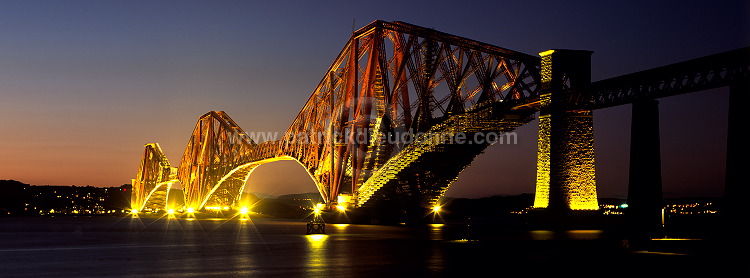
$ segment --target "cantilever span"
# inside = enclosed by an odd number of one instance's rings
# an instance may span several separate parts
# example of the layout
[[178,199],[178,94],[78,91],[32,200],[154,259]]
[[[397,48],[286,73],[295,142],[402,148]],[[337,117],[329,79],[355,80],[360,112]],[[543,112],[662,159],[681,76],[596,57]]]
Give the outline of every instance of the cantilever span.
[[177,169],[171,166],[158,143],[148,143],[145,147],[138,173],[132,183],[134,193],[131,196],[131,208],[135,209],[140,211],[147,207],[162,208],[166,208],[168,203],[168,194],[172,185],[176,180]]
[[[366,206],[382,200],[409,199],[424,207],[431,207],[473,158],[493,142],[476,142],[470,145],[455,143],[457,138],[482,132],[506,132],[530,121],[534,110],[523,105],[538,95],[540,58],[430,29],[401,22],[375,21],[354,33],[334,61],[280,141],[256,143],[223,112],[212,111],[201,117],[193,132],[177,171],[177,179],[183,185],[186,205],[195,208],[210,206],[233,206],[252,171],[259,165],[281,159],[290,159],[298,162],[309,172],[326,204],[336,204],[339,193],[349,193],[354,196],[352,206]],[[133,201],[140,204],[148,195],[137,186]]]
[[[531,120],[528,109],[515,109],[538,94],[540,58],[402,22],[375,21],[355,32],[344,47],[288,130],[283,140],[283,151],[301,162],[312,174],[325,201],[334,202],[340,192],[352,193],[355,206],[367,206],[382,200],[408,199],[422,207],[431,207],[465,166],[489,144],[448,144],[460,132],[504,132]],[[464,125],[450,128],[451,123]]]
[[[195,209],[210,207],[236,207],[243,188],[254,170],[260,165],[280,160],[294,160],[306,169],[326,204],[365,207],[398,206],[401,210],[418,212],[433,207],[455,179],[485,148],[516,128],[531,121],[535,113],[539,113],[539,140],[535,207],[540,209],[581,210],[597,209],[593,143],[593,109],[692,91],[698,89],[747,81],[750,64],[745,49],[678,64],[679,71],[663,68],[592,83],[590,79],[590,51],[550,50],[534,56],[401,22],[375,21],[354,32],[279,141],[255,142],[225,112],[213,111],[201,116],[193,131],[178,168],[171,167],[156,143],[147,145],[137,177],[134,181],[133,208],[142,208],[148,205],[167,206],[165,190],[178,181],[183,187],[186,206]],[[337,203],[339,194],[350,194],[352,198],[344,204]],[[495,140],[485,140],[494,134]]]

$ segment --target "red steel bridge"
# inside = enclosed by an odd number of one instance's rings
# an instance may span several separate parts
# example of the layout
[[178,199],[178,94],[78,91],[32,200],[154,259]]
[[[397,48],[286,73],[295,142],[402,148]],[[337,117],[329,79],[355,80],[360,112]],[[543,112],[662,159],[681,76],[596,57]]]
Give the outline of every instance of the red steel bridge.
[[[554,211],[597,210],[593,137],[593,110],[632,103],[634,114],[633,144],[641,151],[633,151],[631,159],[631,207],[650,209],[661,197],[660,170],[658,166],[658,141],[649,140],[658,128],[656,99],[669,96],[730,85],[732,103],[747,103],[750,92],[750,47],[595,82],[590,81],[590,51],[552,50],[530,55],[402,22],[375,21],[353,33],[282,138],[277,141],[256,142],[223,111],[211,111],[200,117],[179,164],[173,167],[156,143],[147,144],[133,185],[132,204],[133,209],[167,210],[170,187],[178,181],[184,190],[184,207],[196,210],[215,207],[238,208],[243,188],[257,166],[280,160],[294,160],[305,168],[328,207],[342,205],[354,208],[395,208],[405,211],[423,211],[434,206],[463,169],[490,144],[513,139],[511,131],[539,116],[539,136],[535,208]],[[748,191],[744,187],[731,184],[743,160],[728,157],[727,190]],[[739,135],[738,128],[749,117],[735,110],[742,109],[732,105],[730,135]],[[729,144],[739,150],[740,158],[748,149],[739,141]]]

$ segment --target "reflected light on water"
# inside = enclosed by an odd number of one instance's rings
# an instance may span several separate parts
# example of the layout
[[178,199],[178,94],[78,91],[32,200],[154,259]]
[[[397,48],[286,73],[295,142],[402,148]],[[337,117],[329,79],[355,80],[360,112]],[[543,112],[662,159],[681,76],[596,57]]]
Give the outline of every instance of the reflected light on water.
[[534,230],[529,232],[530,238],[533,240],[548,240],[553,239],[555,234],[553,231],[547,230]]
[[309,275],[314,276],[318,276],[324,273],[321,273],[322,269],[326,269],[328,265],[327,264],[326,254],[327,249],[326,240],[328,239],[328,235],[324,234],[313,234],[309,235],[305,235],[308,242],[307,246],[307,250],[305,258],[305,267]]
[[[444,271],[445,256],[441,248],[437,248],[433,245],[430,249],[429,256],[427,262],[427,267],[431,270],[437,273]],[[435,240],[440,241],[445,240],[445,224],[429,224],[429,240]]]
[[306,237],[312,248],[320,248],[325,240],[327,239],[328,235],[322,234],[313,234],[311,235],[306,235]]
[[429,224],[429,239],[432,240],[444,240],[444,224]]
[[540,230],[533,230],[529,232],[530,239],[535,240],[545,240],[560,239],[583,240],[590,240],[601,239],[603,235],[603,230],[572,230],[562,231]]
[[565,232],[570,239],[583,240],[589,240],[600,239],[602,235],[603,231],[601,230],[570,230]]

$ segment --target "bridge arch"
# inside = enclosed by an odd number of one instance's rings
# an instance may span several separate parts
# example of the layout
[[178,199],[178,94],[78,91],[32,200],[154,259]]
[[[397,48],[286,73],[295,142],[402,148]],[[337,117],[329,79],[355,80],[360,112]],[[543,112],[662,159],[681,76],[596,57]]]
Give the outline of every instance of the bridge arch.
[[[551,50],[540,53],[542,58],[401,22],[376,21],[354,32],[280,141],[256,143],[222,111],[211,111],[200,118],[176,172],[176,179],[183,185],[187,204],[204,207],[212,198],[229,204],[238,188],[243,188],[252,171],[260,165],[276,160],[294,160],[306,169],[325,202],[334,205],[340,188],[351,188],[356,207],[365,207],[395,200],[415,211],[433,206],[463,170],[493,142],[465,141],[474,134],[509,132],[532,121],[535,114],[539,113],[536,199],[533,207],[556,212],[598,209],[593,148],[593,110],[723,86],[730,86],[730,147],[744,150],[743,132],[747,116],[741,105],[747,101],[750,71],[749,47],[595,82],[590,81],[590,51]],[[133,181],[134,205],[153,199],[165,180],[172,180],[173,169],[156,145],[147,147],[137,178]],[[734,151],[727,154],[726,193],[736,206],[746,191],[743,176],[745,151]],[[409,143],[393,138],[410,138]]]
[[199,205],[191,205],[195,209],[201,209],[205,208],[222,207],[237,208],[242,206],[240,202],[242,194],[250,182],[251,177],[256,169],[263,165],[281,161],[293,161],[298,165],[304,168],[308,176],[318,189],[322,188],[311,172],[297,159],[283,154],[282,156],[245,163],[233,169],[221,178],[211,189],[208,195],[203,199]]
[[531,120],[536,110],[531,103],[538,97],[540,78],[540,58],[430,29],[401,22],[374,21],[353,34],[291,124],[280,141],[257,143],[222,111],[212,111],[202,116],[196,125],[178,168],[177,175],[185,191],[186,202],[191,206],[204,206],[214,202],[228,205],[260,161],[292,158],[304,167],[317,186],[323,200],[331,207],[336,206],[341,188],[351,188],[354,206],[363,207],[385,200],[401,200],[427,209],[435,204],[462,170],[492,142],[475,142],[455,143],[478,133],[509,132]]
[[169,190],[176,179],[177,168],[171,166],[158,143],[149,143],[145,145],[138,173],[132,181],[133,190],[137,191],[131,195],[131,208],[136,210],[141,211],[147,208],[155,210],[166,209],[168,204]]

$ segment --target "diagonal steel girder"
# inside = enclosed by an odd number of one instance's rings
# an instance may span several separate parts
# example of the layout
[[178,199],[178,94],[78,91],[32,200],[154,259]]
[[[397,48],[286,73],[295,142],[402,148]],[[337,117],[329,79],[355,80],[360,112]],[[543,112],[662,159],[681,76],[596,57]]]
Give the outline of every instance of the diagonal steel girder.
[[[282,139],[281,153],[301,161],[318,185],[322,196],[328,203],[335,203],[338,193],[360,194],[361,189],[379,170],[409,148],[409,143],[387,140],[394,137],[427,132],[450,117],[475,111],[487,105],[504,103],[503,109],[511,110],[536,97],[538,93],[540,59],[537,57],[402,22],[375,21],[355,32],[330,67]],[[499,130],[488,125],[486,131]],[[455,166],[462,169],[467,165]]]
[[172,167],[169,162],[158,143],[148,143],[145,146],[138,172],[135,179],[132,181],[131,204],[131,208],[139,211],[147,208],[159,210],[160,209],[167,209],[169,189],[176,178],[176,168]]
[[[223,112],[212,111],[200,118],[180,163],[177,177],[157,145],[147,145],[138,174],[134,182],[133,203],[142,208],[148,202],[158,205],[168,182],[178,180],[182,183],[190,206],[233,205],[252,171],[258,165],[278,160],[294,160],[303,166],[314,181],[325,202],[334,204],[340,192],[352,193],[357,206],[367,206],[370,202],[393,198],[411,198],[424,207],[434,203],[457,176],[487,145],[462,146],[439,140],[420,145],[393,139],[414,136],[429,138],[445,138],[445,134],[512,131],[516,126],[526,123],[539,107],[540,75],[540,58],[465,38],[402,22],[375,21],[353,33],[280,141],[254,142]],[[591,110],[629,103],[638,99],[663,97],[723,86],[750,77],[749,47],[591,83],[591,89],[570,94],[572,110]]]
[[[526,54],[402,22],[375,21],[354,33],[327,71],[280,141],[255,143],[224,112],[212,111],[202,116],[194,129],[179,166],[177,177],[184,189],[187,206],[197,208],[212,206],[233,206],[253,169],[263,163],[285,159],[296,161],[306,169],[327,204],[336,204],[339,193],[351,193],[361,206],[370,198],[359,198],[364,184],[368,193],[377,179],[382,182],[381,169],[395,163],[414,149],[413,143],[397,139],[424,133],[449,131],[458,132],[506,131],[529,119],[531,109],[523,105],[538,96],[540,58]],[[423,154],[434,162],[464,150],[472,155],[457,165],[446,163],[428,169],[452,168],[453,177],[441,177],[437,185],[419,184],[408,190],[396,190],[398,195],[421,196],[420,203],[429,203],[441,194],[455,177],[484,148],[453,146],[439,146]],[[397,177],[403,180],[422,173],[414,168]],[[493,118],[484,120],[478,118],[491,107]],[[513,115],[514,120],[507,120],[506,115]],[[475,119],[470,123],[459,119]]]

